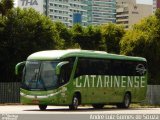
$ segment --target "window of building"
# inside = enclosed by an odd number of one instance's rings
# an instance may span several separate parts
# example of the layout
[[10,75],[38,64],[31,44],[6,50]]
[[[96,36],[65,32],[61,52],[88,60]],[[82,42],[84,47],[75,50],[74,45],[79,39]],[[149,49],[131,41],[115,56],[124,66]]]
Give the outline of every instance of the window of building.
[[67,0],[63,0],[63,2],[67,3],[69,1]]
[[50,3],[50,6],[53,6],[53,3]]
[[53,15],[49,15],[51,19],[52,17],[53,19]]
[[53,9],[50,9],[50,12],[53,12]]

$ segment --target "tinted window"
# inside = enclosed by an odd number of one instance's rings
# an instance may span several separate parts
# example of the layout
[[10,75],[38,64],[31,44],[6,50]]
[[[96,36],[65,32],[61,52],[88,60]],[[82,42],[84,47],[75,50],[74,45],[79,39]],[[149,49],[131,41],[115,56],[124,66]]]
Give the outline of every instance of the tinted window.
[[59,77],[59,84],[62,85],[68,82],[70,78],[72,71],[75,59],[76,58],[67,58],[62,61],[68,61],[69,63],[64,65],[63,67],[62,65],[61,72],[61,73]]
[[146,72],[146,63],[144,62],[122,60],[99,59],[83,58],[79,58],[78,64],[76,70],[75,77],[77,77],[83,75],[112,75],[129,76],[140,76],[145,74]]

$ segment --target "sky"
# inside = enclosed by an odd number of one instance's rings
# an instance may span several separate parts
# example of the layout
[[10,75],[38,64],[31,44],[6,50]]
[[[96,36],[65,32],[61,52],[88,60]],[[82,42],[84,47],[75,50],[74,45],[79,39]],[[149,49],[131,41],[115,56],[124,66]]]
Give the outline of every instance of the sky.
[[137,3],[147,4],[151,4],[152,5],[153,4],[153,0],[137,0]]

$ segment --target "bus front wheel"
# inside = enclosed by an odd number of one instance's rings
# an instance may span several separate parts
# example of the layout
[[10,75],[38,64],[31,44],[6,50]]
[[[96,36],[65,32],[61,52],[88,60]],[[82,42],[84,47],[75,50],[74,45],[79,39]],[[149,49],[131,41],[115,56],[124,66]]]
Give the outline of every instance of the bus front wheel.
[[72,103],[73,104],[69,105],[69,109],[72,110],[77,110],[78,106],[80,102],[78,97],[76,96],[78,95],[74,95],[73,100],[72,98]]
[[44,111],[45,109],[46,111],[47,106],[48,105],[39,105],[40,110]]

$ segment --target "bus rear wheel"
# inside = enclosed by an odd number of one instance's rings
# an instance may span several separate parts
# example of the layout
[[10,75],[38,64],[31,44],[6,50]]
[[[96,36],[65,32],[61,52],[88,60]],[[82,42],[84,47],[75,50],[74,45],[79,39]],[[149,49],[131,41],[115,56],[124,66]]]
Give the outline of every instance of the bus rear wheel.
[[131,95],[128,93],[125,94],[125,95],[122,103],[118,104],[117,105],[118,108],[129,108],[131,101]]
[[100,109],[104,107],[104,104],[93,104],[93,106],[92,104],[93,108],[98,109]]
[[40,110],[44,111],[45,109],[46,111],[47,106],[48,105],[39,105]]
[[72,98],[72,103],[73,104],[69,105],[69,109],[72,110],[77,110],[78,106],[80,103],[80,101],[77,95],[74,95],[73,100]]

